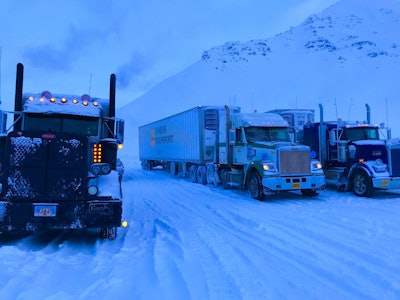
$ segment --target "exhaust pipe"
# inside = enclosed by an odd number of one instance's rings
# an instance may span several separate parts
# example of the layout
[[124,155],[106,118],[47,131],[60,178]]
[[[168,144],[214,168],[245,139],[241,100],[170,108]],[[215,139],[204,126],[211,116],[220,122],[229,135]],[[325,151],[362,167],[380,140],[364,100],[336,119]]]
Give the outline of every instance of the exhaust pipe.
[[[14,111],[17,112],[21,112],[22,110],[22,103],[23,83],[24,71],[24,67],[22,63],[17,63],[16,82],[15,94]],[[21,130],[21,120],[19,115],[15,114],[14,117],[14,130]]]
[[[110,77],[110,86],[109,105],[109,112],[108,117],[113,118],[115,118],[115,113],[116,93],[116,76],[115,74],[111,74]],[[115,130],[115,120],[111,120],[109,124],[110,128],[109,137],[112,138],[113,138],[113,134]]]
[[365,104],[366,108],[367,116],[367,124],[370,124],[371,123],[370,116],[370,106],[367,104]]
[[320,123],[322,124],[324,122],[323,111],[323,107],[321,103],[319,103],[320,117]]

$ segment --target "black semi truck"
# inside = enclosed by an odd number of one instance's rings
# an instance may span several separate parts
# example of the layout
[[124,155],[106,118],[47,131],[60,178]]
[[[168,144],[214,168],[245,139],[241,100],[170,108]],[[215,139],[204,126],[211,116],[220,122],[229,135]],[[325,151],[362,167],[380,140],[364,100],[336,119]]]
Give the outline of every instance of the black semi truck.
[[0,233],[49,231],[50,230],[76,230],[90,228],[100,228],[101,238],[115,239],[117,227],[121,227],[122,215],[122,194],[121,183],[123,172],[123,164],[117,157],[117,152],[123,142],[124,121],[115,117],[115,100],[116,78],[112,73],[110,77],[110,100],[93,98],[88,95],[76,96],[61,94],[55,94],[45,91],[40,94],[23,94],[23,76],[24,68],[22,64],[18,64],[17,69],[14,111],[0,111]]

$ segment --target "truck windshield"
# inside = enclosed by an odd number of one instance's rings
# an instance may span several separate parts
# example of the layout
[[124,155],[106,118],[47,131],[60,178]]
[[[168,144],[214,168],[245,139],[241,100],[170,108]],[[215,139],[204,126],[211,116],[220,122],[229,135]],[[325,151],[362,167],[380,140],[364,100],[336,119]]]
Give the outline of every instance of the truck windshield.
[[50,116],[39,114],[26,114],[24,120],[24,130],[35,130],[57,132],[71,133],[75,133],[82,134],[88,136],[98,136],[98,131],[99,119],[96,117],[70,116],[62,115],[48,115]]
[[343,140],[357,141],[362,140],[379,140],[379,133],[377,128],[365,127],[359,127],[355,128],[347,128],[341,138]]
[[291,142],[288,130],[286,127],[267,127],[255,126],[253,127],[245,127],[245,133],[247,142],[251,143],[254,142],[261,142],[278,141]]

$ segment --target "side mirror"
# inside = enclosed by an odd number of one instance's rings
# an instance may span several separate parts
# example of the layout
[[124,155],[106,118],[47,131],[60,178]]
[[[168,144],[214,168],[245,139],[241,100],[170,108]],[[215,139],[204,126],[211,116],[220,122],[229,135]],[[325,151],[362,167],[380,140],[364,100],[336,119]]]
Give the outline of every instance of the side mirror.
[[331,146],[335,146],[337,142],[336,130],[335,132],[335,130],[331,130],[329,133],[329,142]]
[[0,133],[6,133],[7,131],[7,114],[4,112],[0,110]]
[[116,137],[117,141],[119,144],[123,144],[124,140],[124,120],[120,119],[117,119],[116,122]]

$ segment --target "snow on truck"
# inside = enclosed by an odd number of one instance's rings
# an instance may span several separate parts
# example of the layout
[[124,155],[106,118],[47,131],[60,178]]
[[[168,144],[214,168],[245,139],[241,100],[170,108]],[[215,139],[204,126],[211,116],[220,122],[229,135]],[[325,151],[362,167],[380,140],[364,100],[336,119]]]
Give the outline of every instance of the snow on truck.
[[[379,189],[383,190],[400,188],[400,144],[399,139],[390,139],[390,132],[388,132],[388,139],[380,139],[380,133],[383,126],[371,125],[370,118],[370,107],[366,104],[367,114],[366,122],[334,121],[324,121],[323,114],[323,108],[320,103],[320,122],[308,122],[299,126],[294,123],[294,127],[300,128],[302,140],[300,142],[310,146],[314,156],[322,162],[327,184],[335,186],[340,191],[352,191],[356,196],[368,197],[372,196],[375,190]],[[280,112],[284,118],[289,118],[296,120],[295,114],[307,114],[312,110],[281,110]]]
[[252,198],[262,200],[266,195],[282,191],[299,191],[306,196],[317,196],[325,184],[325,178],[319,161],[310,158],[310,147],[290,142],[287,122],[280,116],[276,114],[241,113],[239,107],[217,106],[200,106],[143,126],[139,127],[139,153],[142,166],[145,170],[150,170],[161,165],[173,174],[189,175],[193,182],[204,184],[223,184],[224,188],[234,187],[248,190]]
[[116,229],[121,226],[122,212],[121,178],[123,173],[123,166],[117,157],[117,149],[123,144],[123,120],[115,118],[115,74],[110,76],[110,101],[84,95],[80,97],[65,95],[56,95],[46,91],[41,94],[22,94],[23,76],[23,65],[18,63],[16,83],[15,108],[12,112],[0,111],[1,122],[0,149],[0,233],[15,232],[31,232],[53,230],[95,228],[100,229],[101,237],[112,239],[116,237]]

